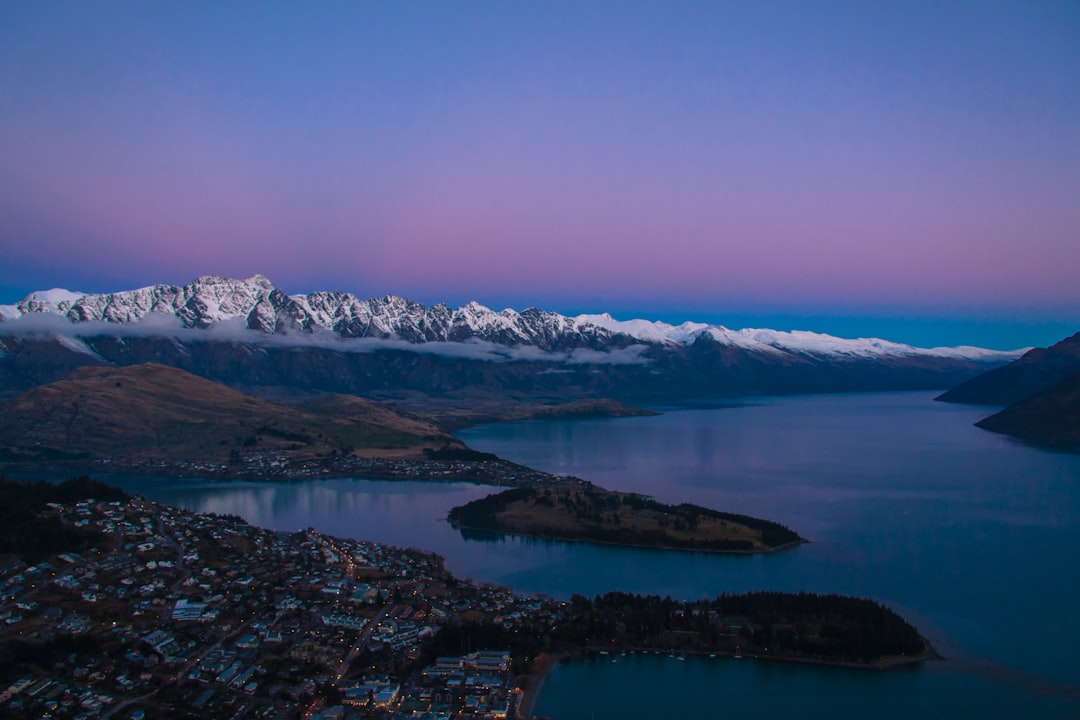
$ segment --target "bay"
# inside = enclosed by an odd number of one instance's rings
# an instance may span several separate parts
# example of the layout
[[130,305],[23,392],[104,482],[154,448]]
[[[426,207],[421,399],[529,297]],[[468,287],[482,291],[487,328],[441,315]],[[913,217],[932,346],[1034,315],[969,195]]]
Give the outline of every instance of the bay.
[[762,707],[816,717],[893,716],[915,712],[928,716],[1051,717],[1080,717],[1080,619],[1074,609],[1080,586],[1080,457],[1032,448],[971,427],[988,409],[934,403],[930,392],[762,398],[737,406],[666,410],[660,417],[601,420],[533,421],[468,428],[458,435],[473,447],[547,471],[577,475],[609,488],[647,493],[665,502],[692,502],[781,521],[812,541],[793,550],[770,555],[742,556],[631,549],[459,533],[443,521],[448,508],[492,491],[467,483],[381,482],[345,479],[291,483],[214,483],[165,479],[126,479],[120,483],[149,497],[202,511],[234,513],[265,527],[290,530],[313,526],[325,532],[438,551],[458,575],[560,597],[618,589],[690,599],[756,589],[835,592],[871,597],[895,608],[917,625],[949,660],[898,673],[869,673],[810,666],[649,658],[641,671],[669,678],[661,687],[639,680],[630,663],[566,663],[550,675],[535,710],[557,719],[650,716],[643,687],[666,699],[663,712],[677,717],[717,708],[694,690],[703,682],[738,708]]
[[[685,596],[760,589],[835,592],[870,597],[892,606],[913,621],[949,659],[866,686],[865,674],[802,667],[789,670],[800,678],[813,678],[823,700],[836,695],[838,681],[847,694],[861,695],[871,686],[878,700],[860,708],[879,717],[909,714],[940,700],[964,704],[979,717],[1009,717],[1022,707],[1035,717],[1080,717],[1080,617],[1074,610],[1080,587],[1080,457],[1033,448],[972,427],[988,409],[935,403],[930,392],[767,398],[739,407],[671,411],[658,418],[558,422],[532,422],[471,428],[460,436],[474,446],[541,469],[578,475],[605,486],[650,494],[665,502],[687,501],[781,521],[813,541],[793,551],[769,556],[718,556],[661,562],[663,570],[643,557],[642,574],[657,581],[651,589],[638,582],[631,589]],[[576,719],[574,693],[562,693],[555,681],[541,696],[537,711],[557,718]],[[621,686],[634,687],[620,666],[559,668],[562,677],[577,671],[602,686],[596,673],[614,673]],[[749,680],[722,672],[711,680],[738,694]],[[619,717],[641,706],[638,698],[620,706],[615,696],[610,714],[597,709],[595,717]],[[776,690],[775,670],[761,668],[757,691]],[[793,697],[785,708],[816,714]],[[687,572],[673,579],[665,567],[673,562]],[[820,713],[836,717],[839,705],[825,702]],[[693,713],[697,703],[675,707]],[[929,716],[946,715],[944,704]]]

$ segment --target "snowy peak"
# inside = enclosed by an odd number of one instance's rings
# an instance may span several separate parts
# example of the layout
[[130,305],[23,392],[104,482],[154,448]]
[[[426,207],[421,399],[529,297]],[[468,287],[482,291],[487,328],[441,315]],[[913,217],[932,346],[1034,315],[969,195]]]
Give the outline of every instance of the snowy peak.
[[934,357],[975,360],[992,360],[1018,356],[1026,350],[1005,352],[967,346],[948,348],[943,347],[926,349],[874,338],[847,339],[809,331],[779,331],[768,329],[749,329],[732,330],[721,325],[687,322],[676,325],[639,319],[620,321],[606,313],[597,315],[580,315],[573,319],[580,325],[590,324],[649,343],[688,345],[703,337],[719,344],[759,353],[788,354],[835,359],[856,358],[928,356]]
[[201,277],[182,287],[173,285],[156,285],[129,291],[103,294],[75,293],[59,289],[32,293],[15,305],[16,316],[34,313],[47,313],[60,315],[75,323],[98,321],[113,323],[137,322],[153,314],[177,317],[186,328],[207,328],[225,319],[243,318],[250,328],[270,332],[277,330],[273,294],[281,295],[264,276],[256,275],[246,281],[213,276]]
[[25,304],[27,311],[38,312],[49,312],[63,314],[78,300],[83,297],[83,293],[74,292],[60,288],[34,292],[27,296],[19,305]]
[[610,332],[624,334],[646,342],[659,343],[667,342],[681,344],[691,343],[703,332],[714,326],[701,323],[685,322],[677,326],[661,322],[638,319],[626,321],[618,321],[607,313],[596,315],[580,315],[573,319],[579,324],[590,325],[605,329]]
[[510,347],[529,346],[548,352],[568,352],[585,349],[609,352],[635,346],[675,349],[706,341],[768,357],[785,356],[826,360],[925,357],[980,361],[1008,360],[1018,355],[970,347],[922,349],[878,339],[844,339],[814,332],[759,329],[732,330],[723,326],[689,322],[676,325],[639,319],[619,321],[607,313],[569,317],[536,308],[494,311],[474,301],[454,310],[441,303],[431,307],[394,295],[363,300],[345,291],[318,291],[289,297],[260,273],[244,280],[205,275],[183,286],[159,285],[106,294],[87,294],[58,289],[35,292],[14,305],[0,306],[0,320],[10,322],[31,314],[59,315],[73,323],[102,322],[114,324],[137,323],[151,316],[177,319],[184,328],[206,329],[223,322],[242,323],[248,329],[268,334],[330,332],[344,338],[378,338],[413,343],[482,341]]

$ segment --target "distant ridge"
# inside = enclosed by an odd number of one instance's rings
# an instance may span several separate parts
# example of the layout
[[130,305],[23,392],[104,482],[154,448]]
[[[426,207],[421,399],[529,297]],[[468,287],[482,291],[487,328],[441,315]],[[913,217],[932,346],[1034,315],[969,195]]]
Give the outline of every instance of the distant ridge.
[[976,426],[994,432],[1001,433],[1042,444],[1072,449],[1080,449],[1080,373],[1076,373],[1047,389],[1014,403],[1007,408],[978,422]]
[[1048,347],[1030,350],[1014,362],[979,375],[938,396],[937,401],[992,405],[1006,405],[1006,408],[975,423],[977,427],[1043,445],[1067,449],[1080,449],[1080,332]]
[[1010,405],[1034,394],[1048,389],[1080,371],[1080,332],[1047,348],[1036,348],[1028,351],[1012,363],[989,371],[965,382],[940,395],[937,399],[944,402],[996,405]]

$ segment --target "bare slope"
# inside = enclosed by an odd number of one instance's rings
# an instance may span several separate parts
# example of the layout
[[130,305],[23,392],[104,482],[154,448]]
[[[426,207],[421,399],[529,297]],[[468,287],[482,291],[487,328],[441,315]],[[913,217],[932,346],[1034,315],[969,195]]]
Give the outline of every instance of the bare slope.
[[156,364],[144,364],[119,368],[83,367],[61,380],[26,391],[0,406],[0,445],[12,459],[38,456],[49,459],[104,457],[225,462],[243,453],[266,451],[287,453],[291,460],[352,454],[377,455],[421,455],[423,447],[438,448],[456,441],[432,425],[360,398],[326,397],[303,407],[283,405],[245,394],[178,369]]

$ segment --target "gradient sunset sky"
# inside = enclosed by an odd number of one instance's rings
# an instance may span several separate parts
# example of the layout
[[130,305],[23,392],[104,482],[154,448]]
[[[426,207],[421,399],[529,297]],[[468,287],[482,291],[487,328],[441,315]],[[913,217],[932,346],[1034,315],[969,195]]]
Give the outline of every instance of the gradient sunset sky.
[[1080,2],[812,2],[581,2],[0,2],[0,302],[13,302],[32,290],[56,287],[98,292],[189,281],[202,273],[246,277],[260,271],[289,293],[338,288],[366,297],[394,293],[428,303],[536,306],[568,313],[608,311],[617,316],[810,330],[931,345],[975,344],[1001,348],[1048,344],[1080,329]]

